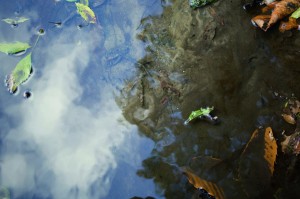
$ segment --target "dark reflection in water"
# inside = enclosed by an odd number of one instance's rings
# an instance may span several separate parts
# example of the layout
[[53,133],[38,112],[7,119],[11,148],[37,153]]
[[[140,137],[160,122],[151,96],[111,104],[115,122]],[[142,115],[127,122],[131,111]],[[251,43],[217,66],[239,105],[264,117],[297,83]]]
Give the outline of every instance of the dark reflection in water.
[[[165,8],[162,16],[149,18],[143,22],[143,32],[138,36],[147,46],[147,55],[139,61],[139,75],[131,79],[123,91],[118,103],[123,107],[126,119],[139,127],[141,133],[152,139],[156,143],[151,156],[143,161],[143,169],[138,171],[138,175],[154,180],[157,186],[157,191],[167,198],[197,198],[197,192],[187,182],[186,177],[182,175],[181,166],[187,166],[191,168],[203,179],[215,183],[224,190],[226,198],[298,198],[299,177],[296,173],[299,163],[296,157],[292,157],[281,152],[280,143],[283,138],[281,133],[284,128],[292,134],[294,129],[283,122],[280,116],[283,100],[273,94],[278,92],[287,97],[298,95],[299,89],[297,82],[299,59],[299,32],[291,32],[283,35],[277,31],[276,27],[266,33],[255,28],[249,23],[253,13],[247,13],[242,9],[243,1],[230,2],[218,2],[198,10],[191,10],[187,2],[174,0],[171,6]],[[271,125],[278,145],[278,154],[273,177],[266,175],[268,171],[260,151],[264,152],[260,141],[247,151],[247,155],[241,155],[255,128],[264,128]],[[221,123],[215,126],[202,121],[198,121],[188,126],[182,124],[191,112],[204,106],[212,106],[216,108],[215,114],[221,119]],[[197,165],[195,161],[205,159],[205,163]]]

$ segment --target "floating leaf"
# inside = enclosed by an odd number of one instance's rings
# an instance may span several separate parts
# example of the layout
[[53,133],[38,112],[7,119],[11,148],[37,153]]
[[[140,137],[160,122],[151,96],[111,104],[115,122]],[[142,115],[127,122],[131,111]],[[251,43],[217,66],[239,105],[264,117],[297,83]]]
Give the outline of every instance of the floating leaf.
[[81,16],[84,20],[90,23],[96,23],[96,17],[93,11],[88,6],[81,3],[75,3],[77,8],[77,11]]
[[9,24],[14,25],[25,22],[29,20],[29,18],[23,17],[18,17],[14,19],[10,18],[6,18],[1,20]]
[[225,197],[225,195],[222,188],[218,187],[216,184],[202,179],[195,174],[189,169],[184,167],[183,169],[182,167],[183,172],[187,177],[190,184],[192,184],[195,188],[199,189],[203,189],[209,193],[211,195],[216,197],[214,198],[220,199],[224,199]]
[[20,42],[17,42],[13,43],[0,43],[0,52],[6,53],[9,54],[17,54],[26,50],[31,47],[29,44]]
[[277,150],[277,145],[270,127],[269,127],[264,131],[256,129],[253,133],[250,139],[246,145],[242,153],[240,158],[238,172],[239,176],[239,180],[246,194],[251,198],[256,198],[262,193],[264,189],[269,187],[274,170],[274,165],[276,160]]
[[300,8],[299,8],[294,12],[292,13],[291,17],[297,19],[300,17]]
[[29,78],[31,71],[31,53],[30,53],[17,64],[15,68],[12,72],[8,77],[6,81],[7,83],[8,88],[11,93],[15,93],[19,85],[24,82]]
[[79,0],[65,0],[68,2],[77,2]]
[[80,3],[85,5],[88,6],[89,6],[89,1],[87,0],[80,0]]
[[6,188],[2,188],[4,187],[0,188],[0,199],[10,199],[10,193],[8,189]]
[[264,138],[265,143],[265,147],[264,152],[265,150],[264,157],[268,164],[271,174],[273,174],[274,170],[274,165],[276,160],[277,152],[277,146],[276,141],[273,135],[273,133],[271,127],[267,127],[265,131]]
[[200,118],[205,117],[212,121],[217,119],[217,117],[213,117],[209,114],[214,110],[214,107],[209,107],[205,108],[200,108],[199,110],[193,111],[192,112],[189,116],[189,118],[183,123],[186,125],[191,121],[197,118]]

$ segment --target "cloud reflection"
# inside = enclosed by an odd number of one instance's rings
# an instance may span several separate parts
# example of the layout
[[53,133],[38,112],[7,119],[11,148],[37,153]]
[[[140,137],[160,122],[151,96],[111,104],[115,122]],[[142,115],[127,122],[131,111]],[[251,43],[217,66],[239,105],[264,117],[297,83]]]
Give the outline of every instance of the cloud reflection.
[[118,122],[122,118],[122,114],[114,101],[108,84],[103,86],[100,91],[95,91],[95,95],[101,95],[101,102],[97,105],[93,105],[94,111],[80,104],[83,92],[82,87],[79,83],[81,74],[89,65],[92,59],[95,42],[100,41],[100,36],[91,40],[79,40],[83,38],[89,38],[87,34],[96,34],[91,32],[74,35],[74,31],[65,29],[61,37],[55,40],[53,44],[45,49],[45,66],[41,79],[36,79],[32,89],[34,93],[34,99],[7,108],[6,112],[13,118],[19,118],[19,124],[10,130],[5,140],[6,145],[4,148],[5,152],[1,164],[1,176],[2,184],[13,189],[16,197],[23,193],[39,189],[38,197],[69,198],[97,198],[105,196],[110,187],[111,180],[107,174],[113,171],[117,164],[113,149],[119,147],[124,140],[124,132],[132,131],[130,126]]

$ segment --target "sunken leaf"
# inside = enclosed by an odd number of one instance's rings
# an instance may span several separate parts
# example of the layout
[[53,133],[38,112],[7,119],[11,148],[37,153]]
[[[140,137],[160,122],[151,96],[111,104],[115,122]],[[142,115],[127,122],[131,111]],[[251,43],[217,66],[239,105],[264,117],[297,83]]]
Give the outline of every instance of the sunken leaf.
[[270,171],[272,175],[274,171],[274,165],[276,160],[277,152],[277,146],[276,141],[273,135],[273,133],[271,127],[267,127],[265,131],[264,138],[265,143],[265,147],[264,151],[265,151],[264,157],[268,164]]
[[80,3],[85,5],[88,6],[89,6],[89,1],[87,0],[80,0]]
[[21,42],[17,42],[13,43],[0,43],[0,52],[2,52],[8,54],[16,54],[26,50],[31,47],[29,44]]
[[292,13],[291,17],[297,19],[300,17],[300,8],[299,8],[294,12]]
[[93,11],[88,6],[81,3],[75,3],[77,8],[77,12],[81,15],[82,18],[89,23],[96,23],[96,17]]
[[190,184],[192,184],[195,188],[199,189],[203,189],[205,190],[211,195],[215,196],[215,198],[222,199],[226,198],[222,188],[218,187],[216,184],[202,179],[195,174],[189,169],[184,167],[183,169],[182,167],[183,172],[187,177]]
[[8,88],[11,93],[15,93],[19,85],[26,81],[29,77],[31,72],[31,53],[30,53],[17,64],[15,68],[9,76],[8,75],[7,84]]
[[18,17],[14,19],[10,18],[6,18],[1,20],[5,22],[5,23],[12,24],[17,24],[25,22],[29,20],[29,18],[23,17]]

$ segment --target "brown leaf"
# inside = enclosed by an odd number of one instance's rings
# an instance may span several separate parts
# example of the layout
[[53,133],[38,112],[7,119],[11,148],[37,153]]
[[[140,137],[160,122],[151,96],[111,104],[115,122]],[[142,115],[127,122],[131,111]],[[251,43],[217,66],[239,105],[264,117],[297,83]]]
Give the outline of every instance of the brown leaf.
[[273,135],[273,133],[271,127],[267,127],[265,131],[264,138],[265,143],[265,147],[264,151],[265,151],[264,157],[268,164],[271,174],[273,174],[274,170],[274,165],[276,160],[277,152],[277,146],[276,141]]
[[291,124],[296,124],[296,122],[293,116],[292,116],[288,114],[282,114],[283,119],[288,123]]
[[189,169],[185,167],[181,169],[183,170],[183,172],[187,177],[190,184],[192,184],[195,188],[199,189],[203,189],[207,191],[209,194],[214,196],[219,199],[225,199],[225,195],[222,188],[217,186],[215,183],[210,182],[203,179],[202,179],[195,174]]

